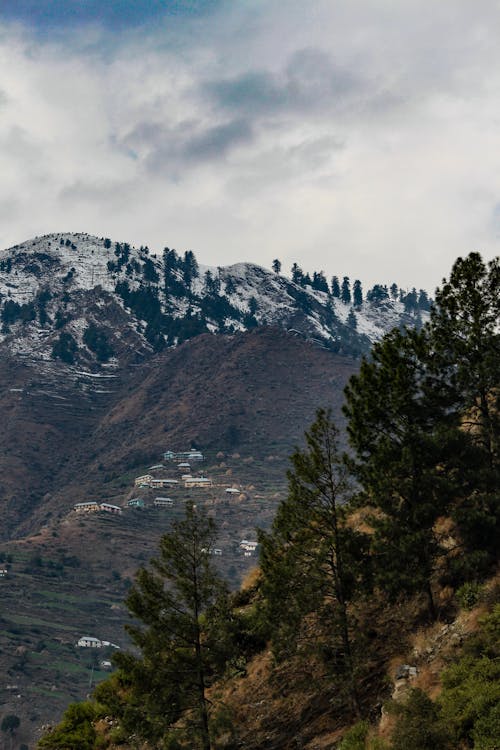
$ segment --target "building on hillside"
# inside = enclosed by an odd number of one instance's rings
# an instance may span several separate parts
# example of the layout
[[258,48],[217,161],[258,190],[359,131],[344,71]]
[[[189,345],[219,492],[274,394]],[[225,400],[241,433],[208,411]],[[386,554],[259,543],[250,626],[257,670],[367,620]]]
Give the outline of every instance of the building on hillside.
[[0,568],[0,578],[3,578],[7,576],[8,574],[8,569],[6,568]]
[[163,453],[163,460],[168,461],[191,461],[200,461],[204,460],[204,456],[202,452],[193,449],[189,451],[179,452],[167,451]]
[[100,504],[95,501],[89,501],[85,502],[76,503],[72,508],[77,512],[94,512],[100,510]]
[[135,508],[133,507],[139,508],[143,508],[145,507],[145,503],[143,499],[141,498],[132,498],[127,502],[127,506],[130,507]]
[[238,495],[240,494],[240,490],[235,488],[231,488],[233,487],[229,488],[226,488],[225,491],[228,495]]
[[153,503],[155,507],[172,507],[174,503],[173,499],[172,498],[162,497],[158,497],[156,498],[155,498]]
[[177,465],[177,468],[182,471],[190,471],[191,469],[190,464],[187,462],[182,462]]
[[93,637],[88,636],[84,636],[79,639],[77,643],[77,647],[96,648],[103,648],[103,643],[100,639]]
[[149,482],[153,479],[153,475],[148,474],[137,477],[133,483],[137,486],[149,486]]
[[245,552],[245,556],[250,556],[254,552],[255,552],[258,546],[258,542],[244,539],[239,543],[240,549]]
[[222,549],[218,548],[214,548],[213,551],[213,555],[218,556],[222,556]]
[[204,488],[213,486],[213,481],[209,478],[203,477],[190,477],[185,480],[184,484],[186,489],[193,488]]
[[122,513],[122,508],[119,506],[112,504],[104,502],[100,504],[100,510],[109,513],[119,515],[123,514]]
[[152,488],[168,487],[177,485],[179,481],[175,479],[157,478],[152,478],[149,483],[149,486]]

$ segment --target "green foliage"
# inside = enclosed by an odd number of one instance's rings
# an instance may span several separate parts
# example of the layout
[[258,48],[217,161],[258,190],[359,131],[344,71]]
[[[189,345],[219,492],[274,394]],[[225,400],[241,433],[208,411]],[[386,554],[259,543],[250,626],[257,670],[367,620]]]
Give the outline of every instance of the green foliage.
[[473,582],[465,582],[456,592],[456,596],[459,603],[462,608],[468,610],[473,609],[478,602],[481,594],[482,588],[480,584]]
[[161,538],[160,557],[152,560],[149,568],[138,570],[135,584],[128,595],[127,604],[131,613],[141,624],[126,627],[140,655],[122,652],[114,657],[121,670],[121,678],[127,686],[127,700],[121,716],[124,727],[144,739],[154,742],[167,741],[175,723],[187,711],[191,717],[189,726],[205,749],[210,747],[206,690],[215,677],[223,672],[231,650],[231,635],[226,626],[230,619],[225,588],[211,564],[210,551],[214,545],[215,529],[211,520],[206,518],[200,509],[187,504],[185,518],[173,524],[172,531]]
[[365,750],[369,727],[369,723],[365,721],[358,722],[346,732],[339,746],[339,750]]
[[349,420],[348,429],[351,444],[356,452],[352,466],[363,488],[362,501],[383,512],[374,517],[373,551],[377,562],[377,582],[393,599],[405,592],[425,591],[428,595],[431,613],[434,607],[430,585],[436,557],[442,552],[434,529],[435,521],[446,509],[458,486],[442,461],[446,457],[454,460],[461,450],[461,436],[432,385],[426,366],[428,341],[425,332],[401,332],[395,329],[374,346],[370,361],[363,361],[358,376],[352,377],[346,390],[345,412]]
[[[262,590],[266,599],[267,619],[271,628],[273,648],[277,658],[283,658],[295,652],[300,641],[302,650],[307,652],[307,644],[322,656],[328,668],[344,676],[344,682],[352,705],[357,710],[352,632],[348,604],[365,583],[368,567],[365,554],[367,541],[364,535],[346,525],[347,501],[351,491],[348,471],[338,450],[338,432],[328,411],[318,410],[314,424],[306,434],[307,449],[292,454],[293,470],[288,473],[289,485],[288,498],[280,504],[270,534],[260,533],[263,581]],[[315,613],[317,625],[307,638],[303,627],[306,615]]]
[[439,701],[442,716],[457,742],[465,742],[470,746],[484,750],[495,750],[500,736],[499,714],[500,698],[500,603],[489,616],[483,620],[480,632],[465,648],[466,653],[458,662],[447,669],[442,675],[443,689]]
[[500,605],[496,605],[492,613],[483,619],[480,630],[465,643],[462,657],[442,673],[442,692],[435,703],[419,689],[411,690],[404,704],[391,704],[388,708],[397,715],[391,746],[394,750],[449,750],[459,747],[469,747],[475,750],[497,750],[500,733]]
[[426,694],[419,689],[412,689],[403,704],[394,704],[393,709],[397,716],[395,727],[392,734],[392,742],[391,746],[393,750],[451,750],[448,729],[439,716],[438,708]]
[[72,704],[68,707],[60,724],[40,740],[38,744],[38,750],[93,750],[96,746],[96,733],[93,724],[98,715],[96,704],[88,702]]
[[389,750],[389,747],[385,741],[376,737],[369,737],[369,730],[370,726],[367,721],[359,721],[347,731],[340,744],[338,750]]

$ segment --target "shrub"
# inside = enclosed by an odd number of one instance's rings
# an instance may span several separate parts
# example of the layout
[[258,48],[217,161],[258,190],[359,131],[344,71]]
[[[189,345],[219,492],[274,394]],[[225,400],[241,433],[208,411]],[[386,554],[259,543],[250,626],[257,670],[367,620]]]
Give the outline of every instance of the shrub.
[[466,610],[471,610],[478,603],[482,589],[481,585],[475,582],[466,582],[457,590],[456,595],[458,601],[461,607]]

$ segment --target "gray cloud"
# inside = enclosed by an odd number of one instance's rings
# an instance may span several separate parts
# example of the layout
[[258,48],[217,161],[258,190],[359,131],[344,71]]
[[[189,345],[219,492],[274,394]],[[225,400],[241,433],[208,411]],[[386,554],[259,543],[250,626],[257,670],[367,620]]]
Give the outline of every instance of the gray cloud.
[[253,136],[252,127],[247,121],[240,119],[210,127],[188,141],[185,145],[183,151],[185,156],[192,160],[218,158],[226,156],[230,149],[236,146],[250,142]]
[[232,111],[243,112],[256,117],[260,115],[270,115],[287,112],[296,114],[322,112],[342,107],[347,101],[367,92],[367,84],[356,75],[334,64],[330,57],[320,50],[303,49],[294,53],[281,74],[260,70],[250,71],[236,77],[206,82],[204,86],[216,105]]

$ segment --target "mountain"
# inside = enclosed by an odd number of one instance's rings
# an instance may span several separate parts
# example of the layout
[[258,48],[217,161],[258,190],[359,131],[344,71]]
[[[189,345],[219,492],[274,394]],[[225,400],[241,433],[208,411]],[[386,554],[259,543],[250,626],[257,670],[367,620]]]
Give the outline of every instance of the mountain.
[[[74,646],[82,635],[92,635],[125,646],[123,598],[136,569],[155,554],[160,536],[180,514],[184,499],[206,502],[220,529],[220,568],[234,588],[256,560],[241,553],[240,539],[254,538],[256,526],[267,528],[285,491],[289,454],[301,441],[319,406],[330,406],[340,421],[343,389],[350,375],[357,370],[359,354],[393,325],[418,324],[420,311],[409,312],[408,300],[390,299],[382,287],[361,307],[345,304],[331,294],[247,263],[219,269],[198,266],[193,255],[166,251],[160,260],[147,250],[82,234],[52,234],[0,252],[0,501],[2,505],[1,558],[7,572],[0,582],[3,604],[0,620],[0,669],[7,679],[0,689],[3,712],[21,715],[27,742],[44,722],[56,720],[68,702],[86,696],[89,680],[103,678],[97,659]],[[181,483],[172,492],[173,510],[154,508],[155,491],[134,486],[134,478],[151,470],[154,476],[180,478],[176,465],[161,463],[164,450],[184,450],[195,444],[206,456],[199,469],[214,482],[208,490],[186,490]],[[119,506],[121,515],[75,513],[74,505],[85,500]],[[127,501],[139,497],[146,507],[130,508]]]
[[420,307],[415,292],[393,299],[385,286],[375,285],[361,305],[346,304],[331,294],[322,273],[316,274],[314,283],[296,283],[281,275],[249,263],[241,263],[224,268],[199,267],[193,253],[186,252],[182,258],[173,250],[165,249],[161,260],[144,247],[137,249],[127,244],[81,234],[50,234],[0,252],[0,299],[2,327],[0,341],[4,350],[38,366],[55,358],[69,365],[114,367],[142,361],[153,351],[158,351],[203,333],[235,333],[263,325],[278,326],[339,353],[354,357],[368,351],[371,343],[394,326],[415,325],[428,307],[428,300]]

